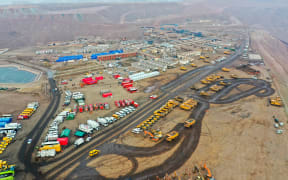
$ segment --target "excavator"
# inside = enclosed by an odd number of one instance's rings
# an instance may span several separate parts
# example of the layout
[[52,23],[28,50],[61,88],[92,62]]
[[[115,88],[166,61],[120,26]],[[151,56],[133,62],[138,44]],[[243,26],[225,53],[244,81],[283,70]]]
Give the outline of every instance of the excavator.
[[184,122],[184,127],[189,128],[193,126],[196,122],[196,120],[194,119],[189,119]]
[[163,136],[161,131],[159,130],[152,130],[150,131],[152,132],[148,131],[145,130],[144,132],[145,138],[148,134],[151,139],[152,140],[156,142],[160,140]]
[[271,98],[270,97],[269,102],[271,105],[280,107],[284,105],[283,104],[282,99],[278,96],[276,97]]
[[215,180],[213,176],[212,175],[211,171],[210,170],[207,166],[206,163],[205,163],[202,168],[202,169],[206,171],[206,175],[205,176],[207,180]]
[[166,136],[166,141],[170,142],[177,138],[179,135],[180,134],[176,131],[173,131],[171,132],[166,135],[167,137]]
[[91,150],[89,153],[89,157],[93,157],[100,153],[102,151],[95,149]]
[[230,72],[232,70],[230,69],[229,69],[225,67],[224,66],[221,70],[224,72]]

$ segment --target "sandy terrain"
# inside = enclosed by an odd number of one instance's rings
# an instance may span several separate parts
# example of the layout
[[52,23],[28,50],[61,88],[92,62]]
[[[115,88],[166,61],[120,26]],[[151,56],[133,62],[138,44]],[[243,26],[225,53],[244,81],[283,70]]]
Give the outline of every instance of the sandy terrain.
[[273,120],[272,116],[274,115],[282,121],[286,122],[287,118],[282,108],[267,106],[267,98],[262,99],[255,97],[248,97],[232,104],[224,105],[212,105],[204,117],[201,136],[199,144],[196,150],[186,163],[176,172],[183,173],[189,171],[190,173],[195,165],[202,165],[206,162],[216,179],[227,180],[238,180],[272,179],[285,179],[287,176],[286,168],[287,164],[286,152],[288,151],[287,140],[287,124],[284,125],[285,133],[281,135],[276,134],[273,125]]
[[256,31],[251,33],[252,47],[252,48],[256,50],[263,56],[265,64],[269,67],[271,76],[273,81],[273,83],[279,91],[281,97],[284,101],[287,108],[288,102],[288,90],[287,92],[288,85],[288,81],[287,77],[288,73],[287,59],[288,53],[288,47],[280,41],[277,39],[273,37],[268,33],[264,31]]

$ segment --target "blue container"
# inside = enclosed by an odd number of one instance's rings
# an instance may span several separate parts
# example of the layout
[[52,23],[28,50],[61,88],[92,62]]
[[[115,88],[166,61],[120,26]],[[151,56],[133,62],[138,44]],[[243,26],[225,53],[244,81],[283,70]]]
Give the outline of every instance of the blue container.
[[8,123],[12,122],[12,118],[10,117],[6,117],[4,118],[0,118],[0,122],[3,122]]
[[4,122],[0,122],[0,128],[4,128],[6,123]]

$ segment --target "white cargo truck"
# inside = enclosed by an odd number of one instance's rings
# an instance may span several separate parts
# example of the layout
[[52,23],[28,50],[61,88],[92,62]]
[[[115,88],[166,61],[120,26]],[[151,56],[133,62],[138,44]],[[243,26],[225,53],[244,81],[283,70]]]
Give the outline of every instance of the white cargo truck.
[[80,138],[76,140],[75,141],[74,143],[75,147],[77,147],[84,143],[85,142],[84,138]]
[[21,124],[17,123],[7,123],[6,125],[5,123],[5,128],[16,129],[21,129],[22,128]]
[[89,134],[93,132],[93,128],[86,124],[80,124],[78,129],[81,131],[82,131]]
[[100,124],[94,120],[87,120],[87,124],[94,129],[98,131],[99,129],[100,131]]
[[106,119],[104,118],[102,118],[98,117],[97,119],[98,123],[99,123],[103,126],[107,127],[109,125]]

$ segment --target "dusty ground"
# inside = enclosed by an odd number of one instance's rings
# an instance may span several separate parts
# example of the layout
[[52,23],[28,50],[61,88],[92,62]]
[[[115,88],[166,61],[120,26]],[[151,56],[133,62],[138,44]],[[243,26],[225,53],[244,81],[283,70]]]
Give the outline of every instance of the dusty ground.
[[188,171],[192,171],[194,165],[201,165],[206,162],[216,179],[226,180],[241,180],[245,179],[249,180],[260,179],[282,179],[287,177],[287,163],[286,152],[288,151],[287,140],[287,124],[284,125],[284,134],[280,135],[276,134],[273,125],[273,120],[272,116],[274,115],[285,123],[287,119],[283,108],[267,106],[267,98],[248,97],[234,103],[225,105],[212,105],[205,116],[203,121],[202,130],[200,141],[196,150],[186,163],[177,172],[181,174]]
[[[101,175],[106,177],[109,178],[117,178],[120,176],[126,175],[132,168],[133,167],[131,162],[129,161],[127,157],[116,155],[112,155],[105,155],[98,158],[89,162],[87,165],[89,167],[95,168]],[[118,165],[121,164],[121,166]]]
[[288,81],[287,77],[288,73],[287,59],[288,51],[288,47],[279,40],[273,37],[268,33],[264,31],[256,31],[251,33],[252,48],[256,50],[261,54],[264,59],[265,64],[268,66],[271,71],[268,72],[272,75],[271,76],[273,81],[273,83],[277,88],[279,91],[280,95],[287,107],[288,101],[288,93],[287,89],[288,85]]

